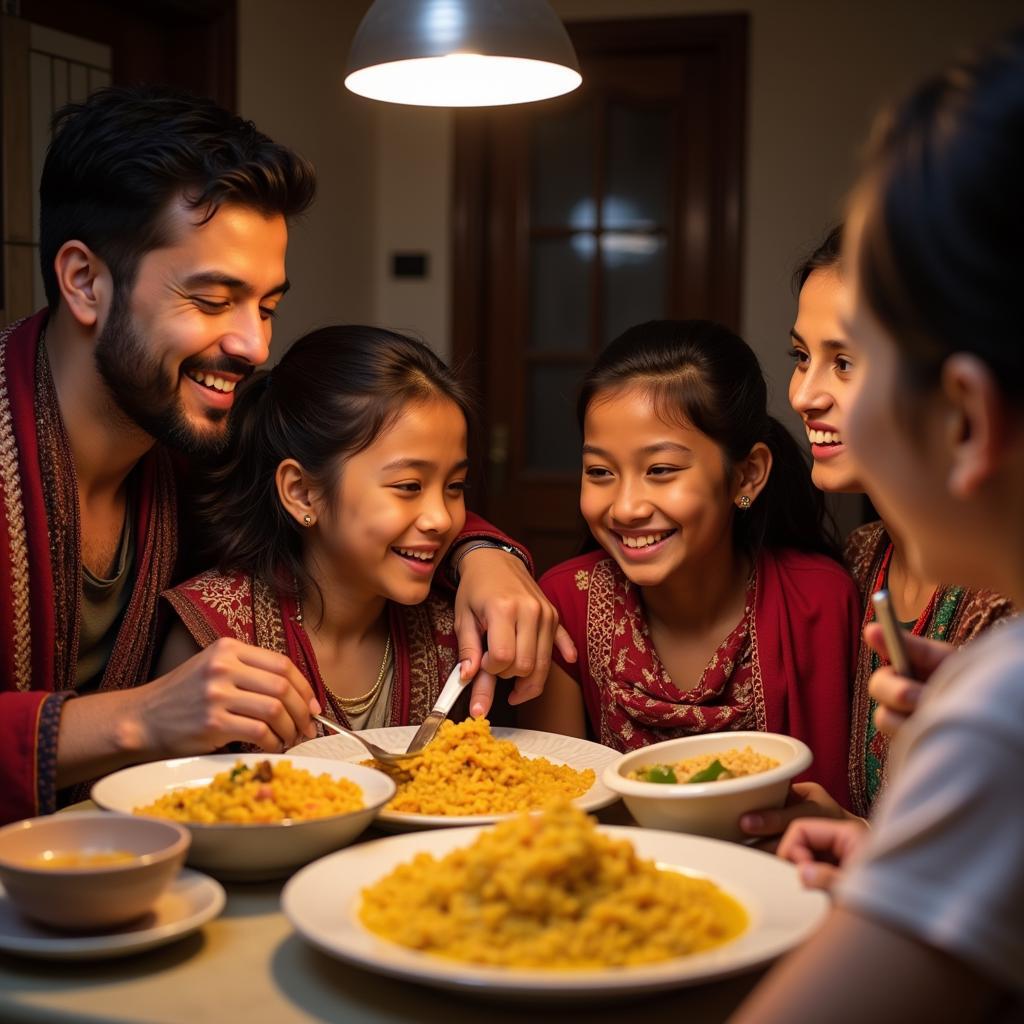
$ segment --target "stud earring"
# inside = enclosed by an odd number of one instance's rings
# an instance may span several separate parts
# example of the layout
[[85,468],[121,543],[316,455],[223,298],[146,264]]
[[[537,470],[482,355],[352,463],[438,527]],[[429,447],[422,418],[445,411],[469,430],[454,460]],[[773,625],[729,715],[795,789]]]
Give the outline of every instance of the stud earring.
[[748,510],[751,506],[751,498],[747,495],[742,495],[738,498],[737,503],[738,507],[742,510]]
[[303,517],[303,523],[305,527],[311,527],[313,524],[313,518],[309,513],[305,513]]

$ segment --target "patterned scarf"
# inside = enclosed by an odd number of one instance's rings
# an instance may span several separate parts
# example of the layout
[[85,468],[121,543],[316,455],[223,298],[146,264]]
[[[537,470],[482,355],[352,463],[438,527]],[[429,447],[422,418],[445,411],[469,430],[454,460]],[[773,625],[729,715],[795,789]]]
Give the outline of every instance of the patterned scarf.
[[694,686],[678,686],[671,680],[653,645],[639,590],[610,561],[599,563],[589,581],[588,624],[589,662],[601,676],[600,742],[625,752],[670,738],[717,731],[765,728],[763,688],[760,683],[754,613],[757,586],[756,573],[750,576],[743,617],[717,649]]

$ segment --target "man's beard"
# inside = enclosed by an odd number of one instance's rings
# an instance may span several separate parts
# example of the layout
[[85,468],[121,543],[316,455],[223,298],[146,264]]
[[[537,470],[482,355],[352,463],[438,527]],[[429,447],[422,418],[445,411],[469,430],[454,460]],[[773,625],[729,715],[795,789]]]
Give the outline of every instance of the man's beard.
[[[204,416],[211,429],[198,429],[187,417],[180,391],[180,380],[168,378],[158,360],[151,355],[144,340],[136,332],[126,298],[118,291],[114,297],[108,319],[97,340],[95,355],[97,368],[115,403],[127,418],[153,438],[192,457],[207,458],[220,454],[228,442],[227,410],[207,409]],[[250,373],[253,367],[232,361],[230,372]],[[186,360],[181,367],[182,374],[189,368],[200,369],[199,360]],[[229,369],[226,365],[215,366],[209,363],[201,367],[208,372]]]

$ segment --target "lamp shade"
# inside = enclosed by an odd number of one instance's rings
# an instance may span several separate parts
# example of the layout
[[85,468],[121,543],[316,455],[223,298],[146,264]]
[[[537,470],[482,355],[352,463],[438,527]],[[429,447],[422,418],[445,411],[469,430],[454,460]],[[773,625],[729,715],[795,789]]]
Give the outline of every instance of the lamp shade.
[[375,0],[358,28],[349,54],[345,84],[351,91],[370,98],[398,103],[432,106],[489,106],[533,101],[560,95],[577,87],[581,81],[577,59],[566,30],[546,0]]

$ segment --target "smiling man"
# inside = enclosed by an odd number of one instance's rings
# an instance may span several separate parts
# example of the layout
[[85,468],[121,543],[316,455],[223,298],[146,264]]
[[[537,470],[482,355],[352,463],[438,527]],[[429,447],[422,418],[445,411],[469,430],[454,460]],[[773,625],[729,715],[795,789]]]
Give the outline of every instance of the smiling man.
[[[157,636],[157,600],[174,576],[179,549],[179,484],[189,462],[205,460],[225,446],[235,388],[268,358],[274,312],[288,287],[285,263],[288,220],[307,209],[315,192],[314,170],[302,158],[206,100],[153,89],[107,89],[59,113],[41,181],[41,258],[48,308],[0,333],[0,757],[5,776],[0,821],[53,809],[58,789],[139,760],[209,751],[236,739],[277,751],[315,733],[309,714],[318,707],[309,685],[286,657],[232,641],[221,641],[157,680],[149,680]],[[531,696],[545,676],[558,620],[516,555],[464,542],[501,535],[478,520],[462,535],[457,630],[467,673],[483,668],[475,708],[488,706],[494,673],[521,676],[514,699]]]

